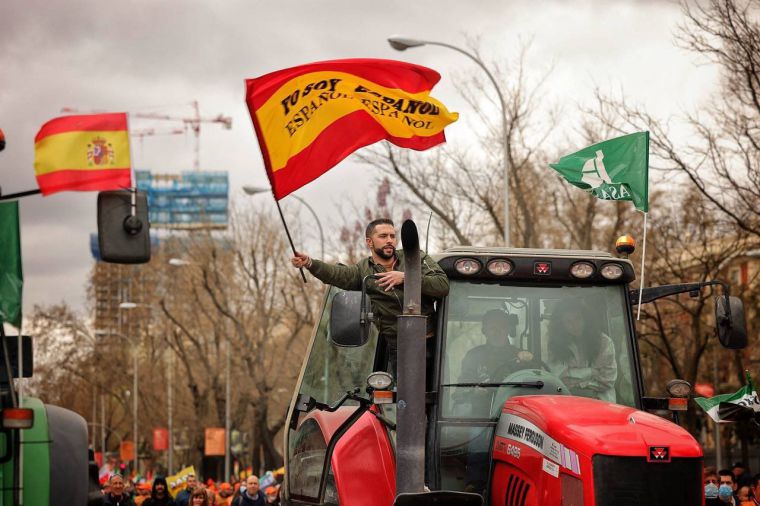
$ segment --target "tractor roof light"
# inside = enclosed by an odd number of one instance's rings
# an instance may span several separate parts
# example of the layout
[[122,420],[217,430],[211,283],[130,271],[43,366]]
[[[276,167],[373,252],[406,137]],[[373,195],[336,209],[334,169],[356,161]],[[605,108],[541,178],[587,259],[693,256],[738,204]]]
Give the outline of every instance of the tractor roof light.
[[688,398],[691,394],[692,388],[689,382],[679,379],[673,379],[667,383],[666,388],[667,391],[670,396],[676,398]]
[[614,280],[620,278],[623,274],[623,268],[618,264],[613,263],[609,263],[602,266],[600,270],[600,274],[606,279],[610,280]]
[[594,265],[588,262],[582,261],[576,263],[572,265],[570,271],[573,276],[580,279],[585,279],[590,277],[594,274],[595,270]]
[[634,239],[631,235],[623,235],[618,238],[615,243],[616,251],[621,255],[630,255],[635,251],[636,243]]
[[470,258],[461,258],[455,262],[454,266],[457,272],[464,275],[472,275],[476,274],[480,271],[482,267],[481,263],[477,260]]
[[34,421],[34,411],[29,408],[6,408],[2,410],[2,427],[5,429],[27,429],[32,428]]
[[489,261],[486,267],[488,271],[492,274],[498,276],[504,276],[510,273],[513,269],[513,264],[509,261],[505,259],[496,259]]
[[383,371],[376,371],[369,374],[367,378],[367,383],[372,389],[377,390],[388,390],[393,383],[393,377],[390,373]]

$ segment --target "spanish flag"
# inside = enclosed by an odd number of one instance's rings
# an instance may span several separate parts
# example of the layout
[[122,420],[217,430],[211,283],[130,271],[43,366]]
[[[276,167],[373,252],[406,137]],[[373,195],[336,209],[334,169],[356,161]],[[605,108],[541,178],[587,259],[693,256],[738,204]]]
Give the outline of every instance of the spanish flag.
[[35,175],[42,194],[47,195],[62,191],[94,191],[119,189],[131,187],[131,168],[127,117],[126,113],[110,113],[108,114],[76,115],[54,118],[43,125],[35,137]]
[[449,112],[443,104],[428,94],[441,77],[435,70],[405,62],[376,59],[347,59],[313,63],[278,71],[253,79],[246,80],[246,98],[275,198],[280,199],[317,178],[356,150],[384,139],[400,147],[423,150],[445,142],[444,127],[457,120],[459,114]]

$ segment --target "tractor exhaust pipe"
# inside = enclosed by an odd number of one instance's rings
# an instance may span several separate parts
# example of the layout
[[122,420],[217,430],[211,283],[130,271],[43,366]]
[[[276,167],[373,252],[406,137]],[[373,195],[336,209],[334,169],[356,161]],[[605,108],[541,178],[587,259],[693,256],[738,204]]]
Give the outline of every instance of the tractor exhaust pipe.
[[425,369],[425,343],[426,317],[421,315],[421,261],[417,228],[413,220],[407,220],[402,224],[401,237],[405,260],[404,296],[403,313],[398,318],[397,355],[397,456],[396,478],[397,494],[423,492],[425,481]]

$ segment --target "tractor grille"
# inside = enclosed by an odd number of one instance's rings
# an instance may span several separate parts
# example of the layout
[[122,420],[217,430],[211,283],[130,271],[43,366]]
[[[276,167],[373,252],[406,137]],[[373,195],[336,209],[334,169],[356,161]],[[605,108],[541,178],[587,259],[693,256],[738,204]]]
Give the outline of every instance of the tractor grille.
[[516,475],[510,475],[507,486],[506,495],[505,506],[524,506],[530,485]]
[[697,506],[702,504],[702,482],[701,478],[702,458],[673,458],[669,463],[655,463],[647,462],[646,458],[597,455],[593,457],[594,489],[597,506]]

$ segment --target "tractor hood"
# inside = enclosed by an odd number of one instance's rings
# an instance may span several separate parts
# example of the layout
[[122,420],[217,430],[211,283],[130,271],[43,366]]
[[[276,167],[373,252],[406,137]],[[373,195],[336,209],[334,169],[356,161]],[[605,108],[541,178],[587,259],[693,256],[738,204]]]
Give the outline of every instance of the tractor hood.
[[563,462],[563,453],[591,459],[595,455],[609,455],[629,457],[644,457],[651,461],[664,460],[668,461],[673,457],[702,457],[702,449],[690,434],[679,426],[658,416],[629,407],[582,397],[549,395],[545,396],[525,396],[513,397],[505,403],[496,432],[496,436],[517,441],[532,447],[545,456],[557,462]]

